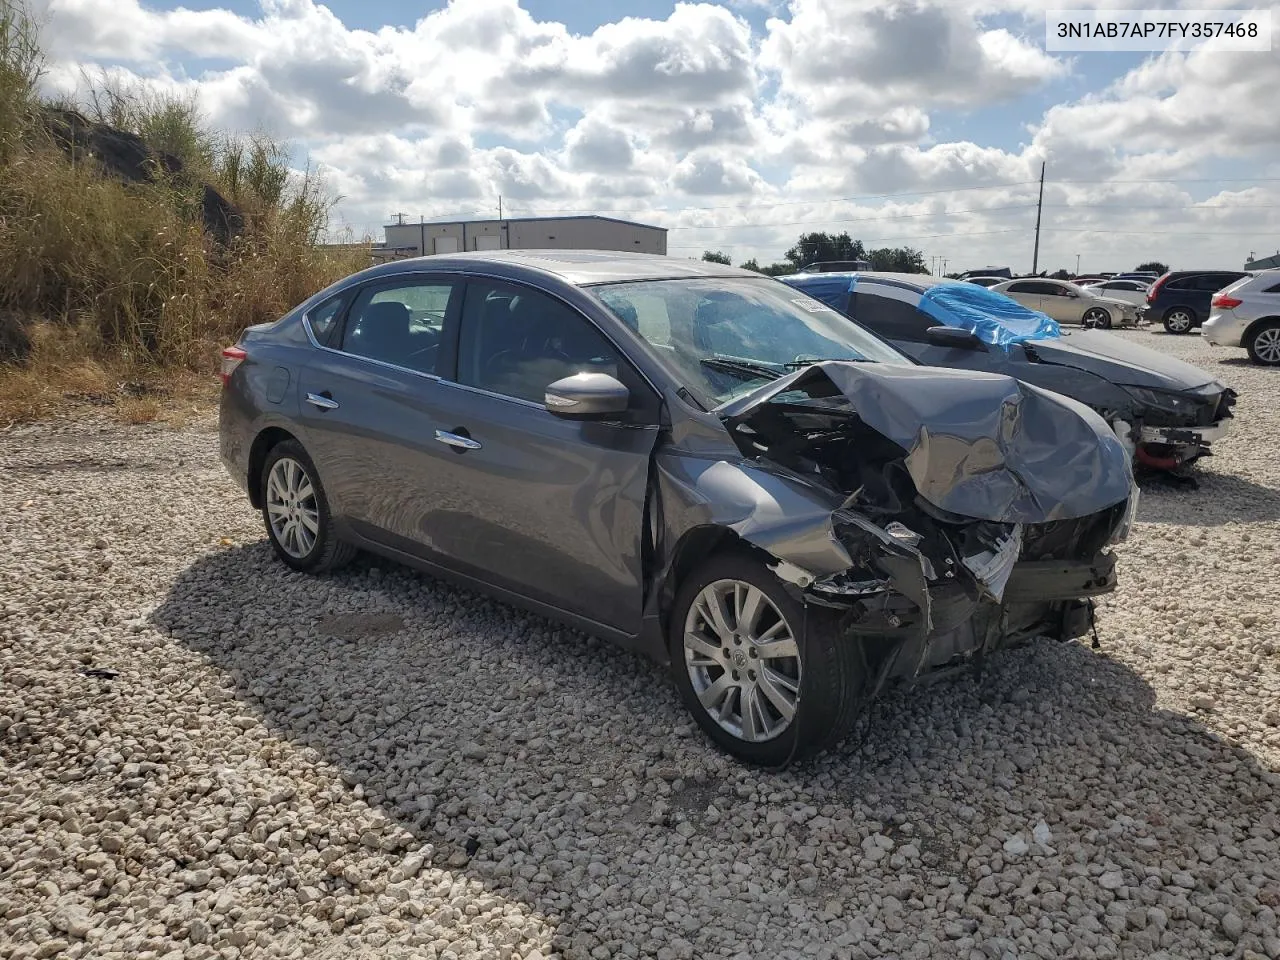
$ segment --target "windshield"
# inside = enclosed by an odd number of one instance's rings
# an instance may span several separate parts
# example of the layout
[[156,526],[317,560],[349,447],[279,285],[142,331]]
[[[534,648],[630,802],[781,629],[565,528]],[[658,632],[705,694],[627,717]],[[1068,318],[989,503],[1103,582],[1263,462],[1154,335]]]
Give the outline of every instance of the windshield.
[[816,360],[843,360],[911,364],[910,359],[820,302],[771,278],[691,278],[674,280],[638,281],[595,286],[590,289],[616,316],[649,343],[654,353],[680,382],[713,407]]

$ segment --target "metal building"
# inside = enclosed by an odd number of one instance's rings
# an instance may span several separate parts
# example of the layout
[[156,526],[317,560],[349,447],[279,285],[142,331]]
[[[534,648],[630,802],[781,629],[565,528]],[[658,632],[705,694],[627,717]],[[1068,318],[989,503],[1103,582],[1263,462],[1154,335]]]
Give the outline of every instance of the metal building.
[[1280,250],[1275,255],[1261,258],[1254,259],[1251,252],[1250,258],[1244,265],[1243,269],[1247,271],[1262,270],[1280,269]]
[[385,245],[374,253],[386,258],[480,250],[515,249],[591,249],[640,252],[665,255],[667,251],[667,229],[609,217],[589,215],[581,216],[440,222],[398,222],[385,226]]

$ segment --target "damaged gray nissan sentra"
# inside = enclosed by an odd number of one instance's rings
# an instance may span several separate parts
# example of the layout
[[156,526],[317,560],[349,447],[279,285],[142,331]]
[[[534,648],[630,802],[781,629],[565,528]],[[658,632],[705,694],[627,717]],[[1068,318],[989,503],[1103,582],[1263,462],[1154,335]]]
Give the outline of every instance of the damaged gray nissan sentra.
[[248,328],[222,355],[221,458],[263,515],[269,540],[283,563],[308,573],[334,570],[363,548],[477,588],[668,662],[681,695],[703,729],[723,748],[747,762],[776,765],[837,741],[883,685],[970,661],[1041,635],[1063,640],[1085,636],[1093,626],[1093,598],[1116,587],[1114,545],[1127,535],[1137,499],[1128,455],[1106,423],[1082,404],[1005,376],[919,366],[823,304],[774,280],[729,267],[656,256],[588,251],[507,251],[432,256],[376,266],[334,284],[273,323]]

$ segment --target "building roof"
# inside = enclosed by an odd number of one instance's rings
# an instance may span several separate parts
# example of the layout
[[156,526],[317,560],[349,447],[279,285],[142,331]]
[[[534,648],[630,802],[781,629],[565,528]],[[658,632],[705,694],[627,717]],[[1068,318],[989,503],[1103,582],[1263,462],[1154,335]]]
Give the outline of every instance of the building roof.
[[1271,256],[1249,261],[1245,264],[1243,269],[1248,270],[1267,270],[1280,268],[1280,253]]
[[519,217],[455,220],[430,220],[417,223],[391,223],[385,227],[405,227],[425,225],[430,226],[446,226],[465,223],[469,225],[476,224],[551,222],[559,222],[579,220],[594,220],[621,224],[636,227],[667,232],[667,228],[628,220],[598,215],[571,215],[552,217]]

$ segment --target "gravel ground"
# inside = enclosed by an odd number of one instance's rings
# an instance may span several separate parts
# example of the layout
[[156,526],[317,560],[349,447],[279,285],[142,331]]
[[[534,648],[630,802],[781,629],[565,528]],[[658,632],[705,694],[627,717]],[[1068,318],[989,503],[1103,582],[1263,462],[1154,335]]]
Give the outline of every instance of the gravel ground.
[[685,718],[673,689],[654,666],[600,643],[388,564],[369,561],[326,581],[294,575],[273,560],[256,517],[221,469],[212,422],[177,430],[82,420],[9,430],[0,462],[0,957],[691,957],[1280,957],[1280,640],[1274,618],[1280,607],[1280,376],[1199,341],[1143,331],[1120,333],[1192,360],[1240,389],[1235,432],[1203,466],[1200,489],[1147,488],[1134,537],[1122,550],[1122,589],[1103,604],[1099,648],[1047,642],[998,657],[981,678],[965,676],[891,694],[873,710],[864,739],[779,775],[748,771],[719,755]]

